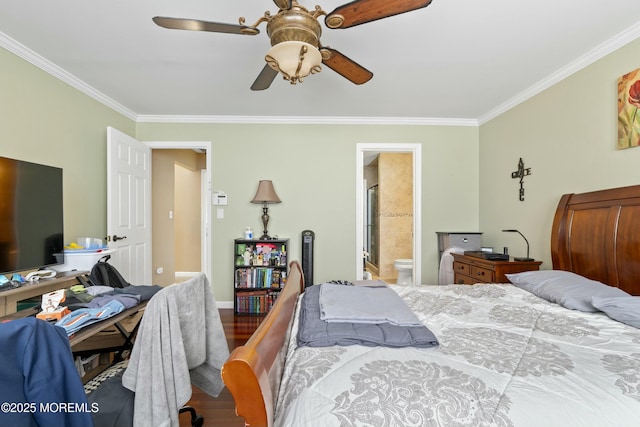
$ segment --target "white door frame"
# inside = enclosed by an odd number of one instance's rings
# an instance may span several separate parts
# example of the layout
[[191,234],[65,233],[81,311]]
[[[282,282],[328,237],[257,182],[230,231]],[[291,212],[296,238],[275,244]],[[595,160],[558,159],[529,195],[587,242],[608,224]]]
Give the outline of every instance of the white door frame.
[[[212,282],[212,268],[211,264],[212,254],[212,237],[211,226],[212,222],[211,195],[212,183],[211,185],[212,162],[212,141],[142,141],[152,149],[198,149],[205,150],[206,164],[206,169],[204,172],[204,181],[202,186],[203,204],[203,219],[202,224],[203,228],[202,251],[201,249],[202,259],[201,263],[202,270]],[[147,208],[151,211],[151,205]]]
[[413,257],[414,262],[413,275],[413,283],[422,284],[421,273],[421,208],[422,204],[421,197],[422,193],[421,188],[422,179],[421,174],[422,157],[420,144],[406,143],[357,143],[356,148],[356,245],[355,251],[356,279],[360,281],[363,277],[363,258],[365,199],[363,184],[364,164],[364,152],[380,152],[413,153]]

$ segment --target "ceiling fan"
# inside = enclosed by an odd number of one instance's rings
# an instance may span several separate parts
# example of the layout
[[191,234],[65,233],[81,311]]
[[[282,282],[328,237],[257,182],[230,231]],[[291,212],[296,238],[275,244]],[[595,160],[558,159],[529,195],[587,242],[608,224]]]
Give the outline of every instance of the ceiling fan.
[[175,18],[157,16],[152,19],[159,26],[170,29],[201,31],[247,35],[256,35],[260,33],[258,26],[266,21],[266,28],[272,47],[265,57],[267,63],[251,86],[251,90],[264,90],[270,86],[278,72],[282,73],[283,78],[292,84],[301,83],[306,76],[320,72],[320,62],[355,84],[364,84],[373,77],[373,73],[338,51],[320,43],[321,27],[318,18],[325,15],[324,24],[331,29],[347,28],[425,7],[433,0],[357,0],[344,4],[327,14],[319,5],[311,11],[301,5],[295,0],[272,0],[279,9],[274,16],[268,11],[252,25],[245,25],[245,17],[239,17],[239,24],[231,24],[205,21],[193,19]]

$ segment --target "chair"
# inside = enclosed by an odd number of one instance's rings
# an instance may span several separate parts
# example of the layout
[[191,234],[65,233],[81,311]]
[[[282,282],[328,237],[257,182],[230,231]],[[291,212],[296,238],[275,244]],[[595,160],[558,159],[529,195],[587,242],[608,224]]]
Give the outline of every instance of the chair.
[[211,396],[217,397],[224,387],[219,371],[230,354],[215,300],[207,278],[202,272],[190,280],[164,288],[151,298],[145,310],[126,369],[120,371],[122,386],[134,394],[132,425],[136,427],[146,426],[179,427],[179,413],[190,412],[193,426],[202,426],[203,420],[193,408],[184,406],[192,396],[192,384]]
[[[99,409],[93,415],[95,427],[132,427],[133,423],[134,405],[135,393],[126,388],[122,384],[122,375],[128,364],[128,360],[124,360],[116,363],[85,384],[84,388],[90,406],[96,404]],[[188,412],[190,415],[190,422],[192,427],[202,427],[204,423],[204,418],[196,412],[194,408],[189,406],[184,406],[179,409],[180,414]]]

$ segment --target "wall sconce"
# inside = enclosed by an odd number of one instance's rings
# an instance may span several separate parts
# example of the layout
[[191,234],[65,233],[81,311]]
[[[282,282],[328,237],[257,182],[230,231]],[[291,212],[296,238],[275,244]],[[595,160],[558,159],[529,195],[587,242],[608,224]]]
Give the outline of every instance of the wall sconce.
[[255,204],[263,204],[263,212],[262,216],[263,228],[263,234],[259,239],[266,240],[272,239],[268,234],[268,225],[269,219],[268,208],[268,204],[281,203],[281,201],[276,193],[271,180],[260,180],[256,194],[251,202]]
[[527,256],[525,257],[514,257],[515,262],[516,261],[534,261],[534,259],[529,257],[529,243],[525,236],[518,230],[516,229],[504,229],[503,232],[515,232],[519,234],[520,234],[525,241],[527,245]]

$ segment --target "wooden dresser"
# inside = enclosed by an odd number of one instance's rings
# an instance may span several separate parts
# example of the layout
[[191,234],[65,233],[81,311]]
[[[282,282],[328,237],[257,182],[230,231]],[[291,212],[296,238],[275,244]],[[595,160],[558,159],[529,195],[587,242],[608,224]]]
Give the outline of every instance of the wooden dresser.
[[455,262],[453,263],[454,277],[454,284],[461,284],[490,283],[510,283],[504,274],[516,273],[528,271],[538,270],[543,261],[513,261],[512,257],[509,261],[492,260],[452,253]]

